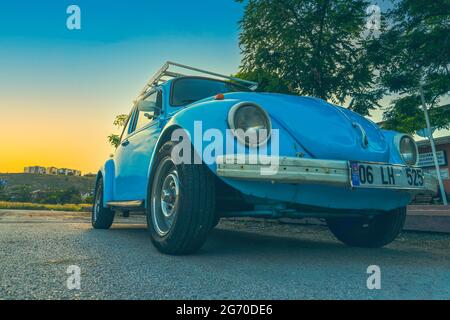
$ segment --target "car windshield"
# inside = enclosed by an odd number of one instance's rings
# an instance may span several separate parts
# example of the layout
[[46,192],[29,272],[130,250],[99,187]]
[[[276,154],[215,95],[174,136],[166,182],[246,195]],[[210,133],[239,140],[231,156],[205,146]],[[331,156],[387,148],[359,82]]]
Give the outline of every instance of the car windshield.
[[172,89],[171,104],[173,106],[183,106],[221,93],[238,92],[248,92],[252,90],[237,84],[222,81],[203,78],[181,78],[174,81]]

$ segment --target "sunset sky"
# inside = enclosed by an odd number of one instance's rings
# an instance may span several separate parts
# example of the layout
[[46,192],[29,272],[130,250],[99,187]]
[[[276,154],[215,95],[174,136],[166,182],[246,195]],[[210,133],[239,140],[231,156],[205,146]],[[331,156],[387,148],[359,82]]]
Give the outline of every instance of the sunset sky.
[[[229,74],[237,71],[240,59],[238,44],[238,21],[242,14],[242,6],[230,0],[198,1],[131,1],[106,1],[102,0],[34,1],[3,1],[0,11],[0,110],[2,146],[0,150],[0,172],[22,172],[24,166],[34,165],[67,167],[81,170],[85,173],[95,172],[113,151],[106,138],[114,129],[112,123],[116,114],[128,113],[131,108],[131,103],[150,76],[168,59]],[[71,3],[81,7],[81,30],[69,31],[66,27],[66,9]]]
[[[150,76],[167,60],[176,61],[227,74],[236,73],[241,58],[238,43],[238,22],[242,16],[242,5],[230,0],[194,0],[151,1],[95,0],[48,1],[19,0],[2,2],[0,13],[0,132],[2,143],[0,150],[0,172],[22,172],[24,166],[34,165],[64,167],[81,170],[85,173],[96,171],[114,150],[108,144],[107,137],[114,129],[112,122],[117,114],[130,112],[133,100]],[[81,30],[68,30],[66,26],[67,6],[75,4],[81,8]]]

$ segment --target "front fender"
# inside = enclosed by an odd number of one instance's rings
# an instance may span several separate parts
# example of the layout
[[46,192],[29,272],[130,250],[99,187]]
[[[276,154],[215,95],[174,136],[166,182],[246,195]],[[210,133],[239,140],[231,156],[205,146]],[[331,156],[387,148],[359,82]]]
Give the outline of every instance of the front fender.
[[[227,119],[230,108],[241,101],[237,99],[228,99],[216,101],[205,101],[186,108],[174,114],[164,127],[151,156],[148,177],[147,191],[151,180],[152,182],[155,158],[159,149],[165,142],[170,141],[172,133],[177,129],[184,129],[188,134],[195,152],[199,155],[203,155],[211,141],[205,138],[204,134],[209,130],[215,130],[220,132],[223,137],[222,149],[215,149],[214,153],[215,157],[222,155],[226,153],[225,143],[228,141],[234,141],[235,146],[239,143],[228,129]],[[296,140],[284,125],[278,122],[276,118],[270,115],[272,122],[272,129],[278,130],[279,134],[279,154],[286,156],[295,156],[301,153],[306,157],[311,157]],[[205,163],[215,175],[216,170],[216,162]],[[240,189],[243,193],[248,193],[252,190],[247,190],[247,186],[244,182]],[[267,148],[268,154],[271,154],[272,146],[272,138],[267,144]],[[246,151],[244,152],[249,153],[249,148],[240,145]],[[229,184],[228,179],[221,179]],[[198,134],[200,124],[200,138]]]
[[[237,102],[235,99],[231,101],[212,101],[196,104],[196,105],[182,110],[172,115],[162,130],[155,147],[150,157],[150,165],[149,165],[147,189],[149,192],[150,183],[153,178],[155,157],[157,153],[164,143],[171,140],[172,133],[177,129],[183,129],[188,133],[190,137],[194,137],[194,125],[195,121],[201,121],[205,129],[206,128],[214,128],[225,132],[226,126],[226,116],[228,113],[229,108]],[[197,149],[194,148],[195,152],[202,154],[204,147],[197,147]],[[148,202],[146,198],[146,207]]]
[[400,134],[399,132],[388,130],[382,130],[383,133],[388,143],[390,152],[389,155],[389,162],[393,164],[405,164],[402,159],[397,147],[394,142],[395,137]]

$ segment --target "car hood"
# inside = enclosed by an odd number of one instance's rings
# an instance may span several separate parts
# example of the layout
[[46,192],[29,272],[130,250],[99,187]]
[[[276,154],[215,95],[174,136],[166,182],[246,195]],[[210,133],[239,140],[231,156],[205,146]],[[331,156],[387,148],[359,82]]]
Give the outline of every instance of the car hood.
[[[252,101],[262,106],[279,125],[292,134],[299,144],[313,157],[324,159],[349,160],[358,160],[384,162],[389,161],[389,148],[381,131],[374,123],[351,111],[328,103],[320,99],[289,95],[265,93],[232,93],[226,95],[226,98],[237,99],[241,101]],[[363,134],[367,136],[368,146],[363,145]]]

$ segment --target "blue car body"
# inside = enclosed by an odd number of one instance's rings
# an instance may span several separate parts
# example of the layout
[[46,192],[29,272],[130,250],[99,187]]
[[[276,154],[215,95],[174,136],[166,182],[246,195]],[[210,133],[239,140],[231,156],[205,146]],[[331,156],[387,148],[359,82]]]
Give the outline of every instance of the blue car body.
[[[284,157],[301,157],[305,159],[352,160],[405,165],[394,144],[396,132],[383,130],[367,119],[351,111],[314,98],[279,94],[248,92],[234,92],[225,94],[223,100],[211,97],[180,107],[171,105],[170,97],[173,79],[162,84],[155,89],[162,93],[162,112],[158,118],[146,126],[136,131],[132,127],[128,127],[123,134],[121,145],[117,148],[116,154],[103,165],[98,174],[103,177],[105,207],[108,202],[133,201],[142,201],[146,208],[149,184],[152,180],[152,166],[157,152],[164,142],[168,141],[172,132],[178,128],[182,128],[193,135],[195,121],[201,121],[202,130],[213,129],[219,130],[226,135],[230,135],[226,119],[231,108],[239,102],[250,101],[257,104],[266,110],[272,122],[272,129],[279,129],[279,156]],[[273,183],[269,181],[255,181],[217,176],[217,163],[206,164],[219,180],[240,193],[249,202],[268,205],[275,207],[280,204],[292,204],[325,209],[374,210],[387,211],[406,206],[411,200],[412,193],[407,190],[385,189],[358,189],[343,185],[308,183]],[[199,154],[203,154],[205,144],[194,144],[195,151]],[[363,133],[370,143],[366,146],[362,145]],[[258,215],[258,209],[252,212],[246,212],[245,215]],[[132,112],[130,121],[137,115]],[[271,150],[270,139],[267,150]]]

